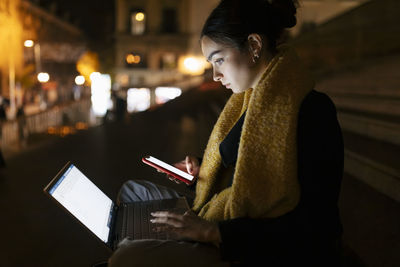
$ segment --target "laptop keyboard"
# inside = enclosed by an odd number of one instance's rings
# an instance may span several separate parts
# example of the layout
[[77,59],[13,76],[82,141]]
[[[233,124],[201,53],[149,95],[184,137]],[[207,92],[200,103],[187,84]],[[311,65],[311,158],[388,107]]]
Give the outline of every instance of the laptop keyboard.
[[[161,239],[165,240],[170,238],[169,234],[165,232],[157,232],[154,230],[155,226],[154,224],[150,222],[151,217],[150,212],[156,211],[169,210],[175,206],[176,200],[167,201],[163,200],[164,201],[152,201],[132,203],[126,204],[123,209],[123,217],[121,231],[121,237],[128,237],[132,239]],[[183,211],[174,210],[180,212],[185,212]]]

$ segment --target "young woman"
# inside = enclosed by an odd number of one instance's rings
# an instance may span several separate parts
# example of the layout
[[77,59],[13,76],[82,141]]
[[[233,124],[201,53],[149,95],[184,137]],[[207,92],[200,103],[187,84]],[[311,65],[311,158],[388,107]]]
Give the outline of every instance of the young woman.
[[[110,266],[124,266],[145,264],[176,265],[196,265],[215,266],[235,263],[242,264],[254,263],[271,266],[290,266],[304,263],[308,266],[337,266],[339,258],[339,242],[342,229],[338,213],[337,204],[343,170],[343,143],[334,105],[327,96],[313,90],[314,82],[292,49],[278,44],[285,29],[296,25],[296,2],[291,0],[222,0],[209,16],[203,28],[200,41],[203,54],[212,65],[214,78],[233,92],[212,131],[201,164],[196,157],[190,156],[176,165],[197,177],[195,198],[192,210],[183,215],[166,212],[155,212],[152,220],[159,229],[177,233],[184,241],[170,240],[166,241],[154,240],[125,241],[110,259]],[[126,202],[175,197],[178,193],[170,189],[142,181],[129,181],[122,187],[119,197],[120,202]]]

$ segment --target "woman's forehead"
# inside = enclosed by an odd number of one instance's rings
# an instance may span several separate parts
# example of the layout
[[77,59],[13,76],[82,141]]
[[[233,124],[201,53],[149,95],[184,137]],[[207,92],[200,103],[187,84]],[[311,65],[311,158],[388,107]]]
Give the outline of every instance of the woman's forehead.
[[206,58],[208,60],[210,60],[214,54],[216,54],[222,52],[228,48],[228,47],[226,44],[218,43],[213,40],[207,36],[203,36],[201,40],[201,47],[203,54]]

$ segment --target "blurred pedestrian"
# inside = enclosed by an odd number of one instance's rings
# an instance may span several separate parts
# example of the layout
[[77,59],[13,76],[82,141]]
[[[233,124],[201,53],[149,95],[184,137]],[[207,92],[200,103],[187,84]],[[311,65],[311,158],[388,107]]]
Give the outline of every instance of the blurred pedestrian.
[[4,123],[7,119],[6,109],[7,107],[7,100],[0,96],[0,168],[2,168],[6,166],[6,164],[2,151],[3,131],[3,127]]
[[127,110],[127,103],[126,96],[122,90],[121,90],[115,93],[115,113],[117,121],[123,121],[125,117]]
[[[152,221],[158,229],[171,232],[181,236],[180,240],[124,240],[108,262],[111,267],[140,265],[223,266],[234,264],[249,266],[337,266],[339,262],[339,243],[342,230],[337,205],[340,186],[343,173],[343,143],[334,105],[327,95],[313,91],[314,81],[291,47],[279,45],[279,41],[285,28],[290,28],[296,25],[296,0],[222,0],[208,18],[202,30],[201,41],[202,52],[213,68],[214,80],[220,82],[233,93],[216,122],[201,161],[192,155],[175,166],[197,177],[194,203],[191,211],[181,215],[171,212],[154,212]],[[122,187],[118,198],[120,202],[142,201],[179,195],[171,189],[137,181],[128,181]]]
[[6,101],[4,98],[0,97],[0,121],[4,121],[7,120],[6,107],[7,106]]
[[22,104],[18,107],[16,117],[18,125],[18,139],[19,145],[20,147],[24,147],[26,146],[27,138],[26,119],[25,114],[24,107]]

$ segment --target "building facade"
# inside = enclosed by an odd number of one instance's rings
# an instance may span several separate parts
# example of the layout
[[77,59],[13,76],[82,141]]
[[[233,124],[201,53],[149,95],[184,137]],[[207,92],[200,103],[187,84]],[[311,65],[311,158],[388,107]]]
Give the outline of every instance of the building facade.
[[[40,72],[49,73],[50,79],[46,84],[42,84],[40,89],[45,100],[48,105],[68,101],[72,99],[73,88],[75,84],[74,80],[78,73],[76,69],[76,64],[80,57],[87,49],[86,41],[83,32],[77,27],[68,21],[56,15],[56,6],[53,5],[51,9],[47,10],[29,1],[21,1],[20,9],[23,26],[23,40],[34,40],[34,47],[24,47],[24,61],[25,67],[34,65],[34,71],[29,67],[30,74],[36,74]],[[38,101],[32,98],[35,94],[34,90],[27,90],[26,101]],[[38,84],[34,79],[34,84],[27,84],[28,89],[36,88]]]
[[[76,64],[81,55],[87,50],[86,40],[81,30],[71,23],[55,14],[55,6],[50,10],[42,8],[34,1],[20,0],[22,1],[0,0],[0,16],[7,21],[0,25],[0,30],[4,32],[9,31],[12,38],[12,42],[7,38],[1,38],[0,45],[10,55],[8,60],[1,61],[1,96],[10,100],[12,110],[22,105],[46,103],[46,106],[69,100],[73,89],[75,76],[77,75]],[[49,78],[48,82],[40,84],[37,78],[39,72],[47,73]],[[30,45],[25,44],[27,40],[32,41]]]
[[115,70],[117,87],[125,89],[136,87],[153,87],[159,85],[172,85],[191,78],[180,71],[180,67],[184,58],[190,56],[199,56],[200,52],[198,41],[198,36],[202,24],[212,8],[219,1],[169,0],[116,0],[116,54]]

